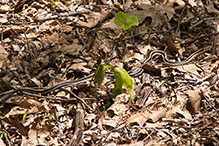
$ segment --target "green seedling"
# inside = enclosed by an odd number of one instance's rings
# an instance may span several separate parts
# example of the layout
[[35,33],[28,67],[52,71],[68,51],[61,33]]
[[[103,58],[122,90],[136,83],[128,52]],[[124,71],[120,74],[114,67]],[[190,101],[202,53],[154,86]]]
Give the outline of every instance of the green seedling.
[[118,27],[124,29],[122,30],[126,30],[134,25],[138,26],[139,24],[139,22],[137,18],[133,16],[132,17],[129,13],[119,12],[115,15],[114,21],[117,26]]
[[107,65],[103,65],[103,64],[99,66],[95,73],[95,74],[93,78],[95,85],[99,87],[101,84],[103,80],[103,78],[105,73],[108,68],[111,68],[111,72],[115,73],[114,74],[114,78],[116,79],[115,83],[115,87],[114,88],[113,93],[116,95],[120,94],[122,90],[122,87],[123,85],[128,92],[130,96],[130,100],[131,100],[132,94],[132,89],[133,81],[131,77],[129,75],[126,70],[122,68],[118,68],[117,66],[117,68]]
[[27,109],[25,112],[24,116],[23,114],[23,119],[22,123],[24,123],[25,120],[30,109]]
[[54,1],[55,0],[51,0],[51,5],[54,6],[56,5]]

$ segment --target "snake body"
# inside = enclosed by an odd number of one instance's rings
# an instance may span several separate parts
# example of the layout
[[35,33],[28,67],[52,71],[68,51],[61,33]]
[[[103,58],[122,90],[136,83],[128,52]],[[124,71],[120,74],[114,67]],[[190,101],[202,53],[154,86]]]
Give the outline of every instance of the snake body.
[[[1,103],[6,100],[10,98],[13,94],[18,92],[21,91],[26,91],[34,93],[44,93],[42,94],[48,93],[62,87],[71,85],[77,83],[86,81],[92,79],[94,75],[94,73],[93,73],[89,75],[81,78],[77,80],[72,80],[61,82],[51,87],[47,88],[34,88],[26,87],[18,88],[9,93],[7,96],[0,100],[0,104]],[[151,52],[148,57],[143,63],[144,64],[148,63],[149,61],[153,59],[154,56],[158,55],[162,56],[163,61],[167,64],[173,66],[181,65],[185,64],[189,62],[193,59],[207,51],[211,49],[211,47],[210,46],[206,46],[195,52],[190,55],[187,59],[180,62],[173,62],[168,60],[166,53],[160,50],[156,50]],[[128,74],[132,77],[135,77],[141,75],[144,71],[143,66],[141,66],[136,72]],[[106,71],[105,74],[108,74],[113,75],[113,73],[108,71]]]

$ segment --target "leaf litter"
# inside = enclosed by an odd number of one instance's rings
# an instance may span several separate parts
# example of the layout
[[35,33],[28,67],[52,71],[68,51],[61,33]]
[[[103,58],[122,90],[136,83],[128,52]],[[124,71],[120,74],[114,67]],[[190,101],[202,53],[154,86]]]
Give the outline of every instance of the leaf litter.
[[[33,145],[168,145],[219,145],[218,111],[219,103],[218,99],[219,95],[218,91],[219,85],[218,47],[201,55],[187,64],[179,66],[165,66],[161,57],[154,57],[153,61],[143,65],[142,63],[151,51],[160,49],[165,51],[171,61],[178,62],[186,59],[190,54],[207,45],[218,45],[217,37],[218,27],[218,3],[213,1],[200,2],[192,1],[172,0],[168,2],[142,1],[129,1],[122,3],[115,1],[55,1],[56,5],[52,7],[48,1],[18,1],[14,3],[7,1],[1,1],[0,11],[1,33],[0,56],[0,96],[9,93],[16,88],[25,87],[50,87],[62,81],[73,80],[86,76],[95,71],[100,64],[108,64],[115,67],[122,67],[129,72],[135,72],[142,64],[145,71],[138,77],[133,78],[132,100],[125,89],[113,101],[114,80],[110,77],[105,76],[101,87],[97,88],[92,81],[58,89],[47,94],[36,94],[25,92],[18,93],[0,105],[1,129],[4,138],[0,140],[0,145],[20,145],[24,146]],[[121,10],[126,11],[138,18],[140,24],[123,31],[114,25],[114,15]],[[23,116],[29,108],[29,112],[22,124]],[[85,55],[80,54],[85,47]]]

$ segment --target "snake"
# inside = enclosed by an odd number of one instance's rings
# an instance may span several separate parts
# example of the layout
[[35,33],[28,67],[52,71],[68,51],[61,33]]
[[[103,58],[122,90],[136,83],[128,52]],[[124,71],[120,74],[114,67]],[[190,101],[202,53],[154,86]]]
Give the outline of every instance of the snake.
[[[134,73],[129,73],[129,76],[134,77],[136,77],[140,75],[144,72],[143,66],[154,58],[154,56],[156,56],[158,55],[162,57],[164,63],[171,66],[176,66],[183,65],[188,63],[192,60],[198,56],[211,49],[211,46],[206,46],[193,53],[186,59],[182,61],[178,62],[173,62],[168,59],[167,55],[164,51],[160,50],[155,50],[149,53],[149,55],[147,59],[143,61],[143,65],[138,68],[137,71],[133,72]],[[18,92],[21,91],[25,91],[33,93],[38,93],[45,94],[60,88],[65,86],[69,86],[73,84],[90,80],[92,80],[93,77],[95,73],[93,73],[89,75],[75,80],[64,81],[57,84],[48,88],[37,88],[23,87],[15,89],[12,91],[8,93],[8,95],[1,99],[0,102],[1,103],[5,101],[10,98],[13,94]],[[105,74],[113,75],[115,73],[108,71],[106,71]]]

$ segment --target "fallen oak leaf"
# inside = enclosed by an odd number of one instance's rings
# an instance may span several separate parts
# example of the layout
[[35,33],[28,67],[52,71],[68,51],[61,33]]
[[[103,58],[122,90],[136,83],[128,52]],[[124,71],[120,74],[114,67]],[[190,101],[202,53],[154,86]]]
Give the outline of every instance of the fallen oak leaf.
[[79,21],[78,23],[83,26],[85,26],[91,28],[95,26],[101,21],[102,21],[107,17],[110,12],[111,11],[106,11],[102,9],[104,8],[99,7],[100,10],[97,12],[89,12],[88,14],[84,14],[86,19],[87,19],[87,22],[85,22]]

